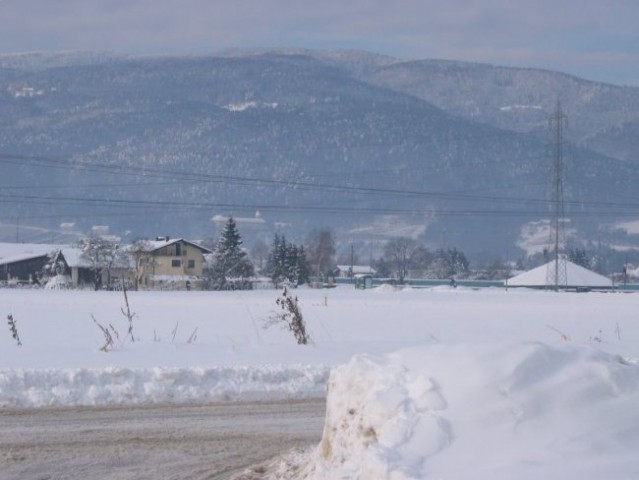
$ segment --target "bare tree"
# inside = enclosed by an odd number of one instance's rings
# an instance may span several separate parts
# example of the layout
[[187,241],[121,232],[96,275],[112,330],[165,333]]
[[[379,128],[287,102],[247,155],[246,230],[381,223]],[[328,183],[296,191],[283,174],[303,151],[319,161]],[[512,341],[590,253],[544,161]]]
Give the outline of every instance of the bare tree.
[[76,246],[82,251],[81,258],[88,263],[93,274],[93,282],[95,290],[98,290],[102,284],[104,273],[109,283],[110,279],[111,269],[115,266],[122,264],[124,260],[124,255],[118,244],[105,238],[98,236],[92,236],[81,239]]
[[307,243],[307,259],[313,270],[316,275],[320,276],[325,274],[335,267],[335,262],[334,257],[336,252],[335,243],[332,231],[326,227],[322,229],[313,231],[308,238]]
[[417,243],[412,239],[405,237],[398,237],[387,242],[384,248],[384,257],[389,261],[392,266],[392,270],[396,273],[399,284],[403,284],[410,268],[413,255],[416,251],[418,247]]
[[129,254],[133,260],[134,276],[134,287],[136,291],[138,290],[144,274],[146,270],[153,267],[154,263],[154,259],[150,253],[151,249],[150,241],[141,239],[143,240],[138,240],[130,247]]
[[258,239],[253,246],[250,252],[250,256],[258,272],[261,273],[265,268],[269,253],[269,247],[262,239]]

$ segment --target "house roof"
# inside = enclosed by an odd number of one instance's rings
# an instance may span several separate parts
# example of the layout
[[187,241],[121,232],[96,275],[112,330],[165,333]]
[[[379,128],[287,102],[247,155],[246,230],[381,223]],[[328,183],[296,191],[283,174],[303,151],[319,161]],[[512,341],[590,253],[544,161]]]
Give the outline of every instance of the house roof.
[[33,244],[11,243],[0,243],[0,265],[4,265],[34,258],[38,258],[50,254],[61,247],[57,245],[45,244]]
[[[364,265],[353,265],[352,268],[353,274],[374,274],[375,270],[373,267]],[[351,265],[338,265],[337,268],[342,272],[347,272],[351,269]]]
[[44,257],[48,256],[48,253],[25,253],[21,254],[15,255],[8,257],[0,258],[0,265],[6,265],[27,260]]
[[190,241],[186,240],[182,238],[176,238],[174,239],[162,239],[147,241],[149,246],[148,251],[151,252],[158,250],[161,248],[177,243],[182,242],[192,246],[199,249],[204,253],[213,253],[213,251],[207,248]]
[[78,248],[68,247],[60,249],[60,250],[68,267],[75,268],[89,268],[92,266],[90,261],[82,257],[82,250]]
[[[613,282],[608,278],[569,261],[565,259],[566,267],[566,283],[559,286],[563,287],[580,287],[603,288],[609,288],[613,287]],[[506,280],[505,285],[515,287],[547,287],[554,286],[548,280],[548,270],[552,272],[555,267],[555,260],[546,264]]]

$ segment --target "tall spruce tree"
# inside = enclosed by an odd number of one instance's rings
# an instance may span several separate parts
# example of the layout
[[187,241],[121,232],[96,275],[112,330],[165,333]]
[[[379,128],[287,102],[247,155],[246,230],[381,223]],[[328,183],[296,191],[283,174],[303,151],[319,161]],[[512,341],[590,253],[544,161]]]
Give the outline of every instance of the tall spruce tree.
[[280,283],[286,280],[285,263],[284,253],[286,241],[284,235],[281,236],[276,233],[274,236],[273,242],[267,259],[266,272],[270,279],[272,280],[276,287],[279,287]]
[[591,269],[590,260],[586,251],[585,248],[576,247],[568,250],[568,260],[587,269]]
[[266,268],[266,272],[277,288],[283,281],[293,285],[297,285],[308,282],[309,273],[310,269],[303,246],[297,246],[291,243],[287,242],[285,236],[276,234],[269,254]]
[[248,258],[246,253],[241,247],[243,243],[234,219],[231,216],[226,223],[214,250],[214,256],[213,263],[210,274],[210,284],[212,289],[216,290],[245,289],[251,287],[248,278],[254,275],[254,269],[252,264]]
[[297,278],[297,283],[300,284],[309,283],[310,273],[311,269],[307,258],[306,256],[306,252],[303,245],[299,245],[296,250],[296,255],[295,262],[296,260]]

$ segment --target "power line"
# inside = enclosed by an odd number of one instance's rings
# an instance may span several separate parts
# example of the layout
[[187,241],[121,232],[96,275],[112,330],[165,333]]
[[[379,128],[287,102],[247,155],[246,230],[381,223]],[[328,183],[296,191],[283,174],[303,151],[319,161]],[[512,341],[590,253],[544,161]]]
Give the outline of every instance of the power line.
[[[287,188],[349,194],[370,195],[400,198],[405,197],[462,202],[485,202],[511,205],[516,204],[535,205],[549,207],[548,200],[539,198],[514,197],[494,195],[481,195],[466,193],[436,192],[413,190],[404,190],[319,183],[228,175],[217,175],[191,171],[156,169],[141,167],[111,165],[82,161],[71,164],[65,160],[48,157],[0,154],[0,159],[25,162],[47,163],[62,168],[74,168],[78,167],[91,171],[98,171],[137,177],[165,179],[169,177],[172,181],[158,184],[205,183],[223,183],[227,185]],[[24,202],[54,202],[59,204],[87,202],[92,205],[99,203],[111,206],[119,204],[126,205],[151,205],[166,206],[168,202],[153,202],[131,199],[59,197],[40,195],[0,195],[0,202],[9,203],[17,201]],[[617,202],[567,201],[566,205],[582,208],[607,209],[588,213],[594,215],[610,213],[610,208],[639,208],[639,203]],[[171,205],[211,207],[240,207],[236,204],[203,204],[199,202],[170,202]],[[253,205],[249,208],[267,209],[269,205]],[[270,208],[289,209],[284,206],[270,206]],[[142,185],[139,183],[130,183],[126,186]],[[147,185],[157,185],[150,181]],[[115,188],[121,184],[112,184]]]

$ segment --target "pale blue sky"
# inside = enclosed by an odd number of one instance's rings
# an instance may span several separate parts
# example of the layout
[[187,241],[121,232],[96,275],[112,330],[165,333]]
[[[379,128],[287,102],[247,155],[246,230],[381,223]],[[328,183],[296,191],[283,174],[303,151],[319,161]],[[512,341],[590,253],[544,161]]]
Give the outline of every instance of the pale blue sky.
[[593,80],[639,86],[639,0],[485,0],[481,1],[459,0],[432,1],[404,0],[230,0],[0,0],[0,53],[32,51],[92,50],[142,54],[182,53],[206,54],[234,47],[295,47],[319,49],[362,49],[408,59],[435,58],[477,61],[501,65],[544,68],[562,71]]

